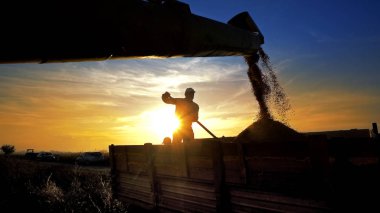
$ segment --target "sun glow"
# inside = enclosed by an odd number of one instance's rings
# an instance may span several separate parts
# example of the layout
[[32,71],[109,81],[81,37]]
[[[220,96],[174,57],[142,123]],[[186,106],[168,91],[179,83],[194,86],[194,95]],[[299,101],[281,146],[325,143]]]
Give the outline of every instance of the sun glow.
[[175,115],[174,109],[170,107],[166,107],[164,108],[160,108],[144,113],[144,117],[146,118],[146,122],[149,127],[156,135],[158,137],[161,139],[165,138],[163,137],[168,137],[172,138],[172,135],[173,131],[177,129],[179,125],[179,121],[177,117]]

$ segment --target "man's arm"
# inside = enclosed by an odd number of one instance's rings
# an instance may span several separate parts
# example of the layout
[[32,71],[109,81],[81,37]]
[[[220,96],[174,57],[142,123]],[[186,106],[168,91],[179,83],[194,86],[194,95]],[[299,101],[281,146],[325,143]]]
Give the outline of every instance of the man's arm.
[[169,92],[164,92],[166,93],[162,94],[162,99],[164,103],[169,104],[175,104],[176,101],[175,98],[172,98]]
[[193,122],[197,122],[198,120],[199,106],[199,105],[195,103],[193,111]]

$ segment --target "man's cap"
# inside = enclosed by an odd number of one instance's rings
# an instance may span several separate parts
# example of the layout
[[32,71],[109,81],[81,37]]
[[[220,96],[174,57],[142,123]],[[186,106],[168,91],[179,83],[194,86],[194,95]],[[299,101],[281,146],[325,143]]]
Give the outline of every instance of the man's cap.
[[185,90],[185,94],[188,93],[195,93],[195,90],[192,88],[188,88]]

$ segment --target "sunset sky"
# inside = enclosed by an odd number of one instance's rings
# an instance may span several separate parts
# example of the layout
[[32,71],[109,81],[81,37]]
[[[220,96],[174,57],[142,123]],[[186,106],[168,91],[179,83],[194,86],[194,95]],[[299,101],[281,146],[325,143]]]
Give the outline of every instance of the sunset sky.
[[[252,94],[246,73],[247,67],[242,57],[210,57],[204,58],[141,59],[125,60],[110,60],[98,62],[88,62],[37,64],[0,64],[0,144],[13,144],[18,152],[32,147],[37,150],[76,151],[108,150],[110,144],[121,145],[142,144],[148,142],[159,145],[165,136],[171,136],[171,121],[174,115],[174,106],[164,104],[161,100],[161,94],[168,90],[174,97],[183,97],[186,87],[193,87],[196,91],[194,101],[200,105],[199,120],[217,136],[235,136],[255,120],[258,109],[257,102]],[[330,1],[306,0],[183,0],[190,5],[192,13],[226,23],[232,16],[247,10],[265,36],[265,43],[262,47],[270,57],[280,83],[289,99],[292,109],[288,114],[288,125],[300,132],[351,129],[370,129],[373,122],[380,122],[380,1],[370,0],[334,0]],[[210,137],[207,132],[193,123],[196,138]]]

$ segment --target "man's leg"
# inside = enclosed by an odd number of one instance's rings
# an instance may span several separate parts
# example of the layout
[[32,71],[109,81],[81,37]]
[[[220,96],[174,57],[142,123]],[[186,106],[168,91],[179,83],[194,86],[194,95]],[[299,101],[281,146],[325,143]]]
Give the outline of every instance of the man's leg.
[[172,142],[173,144],[180,143],[181,143],[182,139],[182,135],[180,130],[177,130],[173,132],[173,137]]
[[192,128],[191,127],[186,129],[185,128],[183,135],[183,141],[184,143],[191,142],[194,140],[194,133]]

